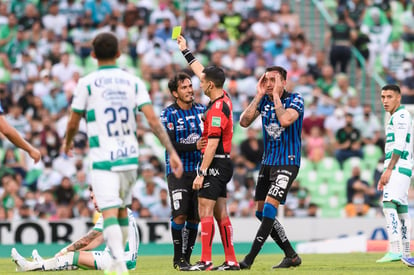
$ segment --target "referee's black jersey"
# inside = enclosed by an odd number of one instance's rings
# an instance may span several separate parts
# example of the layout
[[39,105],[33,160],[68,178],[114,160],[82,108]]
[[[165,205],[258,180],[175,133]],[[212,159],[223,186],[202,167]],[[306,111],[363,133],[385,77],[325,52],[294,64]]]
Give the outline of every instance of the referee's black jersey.
[[[204,106],[198,103],[194,103],[191,109],[187,110],[183,110],[175,103],[163,109],[160,116],[162,124],[163,124],[183,164],[184,171],[187,172],[195,171],[201,157],[201,152],[196,147],[196,143],[201,137],[203,130],[203,124],[202,117],[205,110]],[[172,173],[169,160],[169,155],[166,151],[166,175]]]
[[267,94],[261,100],[257,110],[261,113],[264,142],[264,152],[262,162],[263,165],[268,165],[272,166],[279,165],[291,165],[300,166],[301,150],[301,137],[304,107],[304,101],[301,95],[297,93],[289,93],[284,90],[281,101],[285,109],[291,108],[295,110],[300,114],[297,120],[287,128],[282,127],[276,115],[273,102]]

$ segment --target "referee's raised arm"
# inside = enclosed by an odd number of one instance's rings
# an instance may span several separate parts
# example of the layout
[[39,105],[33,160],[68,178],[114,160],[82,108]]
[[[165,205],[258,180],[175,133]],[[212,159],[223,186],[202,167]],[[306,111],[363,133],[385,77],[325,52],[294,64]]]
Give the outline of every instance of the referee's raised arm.
[[204,66],[195,58],[191,52],[187,47],[186,41],[184,37],[182,35],[178,36],[177,41],[179,48],[181,52],[186,59],[192,70],[200,79],[201,75],[204,69]]

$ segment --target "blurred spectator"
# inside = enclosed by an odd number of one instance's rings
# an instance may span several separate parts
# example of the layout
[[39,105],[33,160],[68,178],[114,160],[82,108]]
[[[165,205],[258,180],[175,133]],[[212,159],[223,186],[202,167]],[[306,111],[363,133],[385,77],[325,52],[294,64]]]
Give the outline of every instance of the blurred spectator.
[[407,53],[411,53],[411,58],[413,58],[414,57],[412,53],[414,52],[414,6],[412,3],[411,5],[411,9],[408,10],[404,12],[401,19],[403,27],[402,40],[406,43],[407,49]]
[[149,208],[152,217],[155,218],[165,219],[171,217],[171,208],[169,203],[169,199],[168,192],[166,189],[161,189],[159,195],[159,201],[154,205]]
[[57,207],[56,203],[54,199],[53,191],[49,190],[44,190],[40,192],[37,202],[34,208],[35,214],[39,219],[49,220],[49,219],[57,213]]
[[369,51],[369,70],[374,70],[377,57],[378,57],[385,48],[391,33],[392,28],[384,12],[377,7],[371,7],[366,10],[361,28],[361,32],[365,33],[369,38],[370,41],[368,45]]
[[112,9],[108,0],[86,0],[84,5],[85,13],[85,17],[91,17],[94,25],[97,27],[102,26],[108,23],[111,12],[112,14]]
[[390,44],[387,43],[386,47],[381,49],[381,55],[382,67],[384,71],[386,80],[387,83],[394,84],[403,79],[398,79],[397,72],[401,67],[405,58],[405,53],[401,42],[399,37],[393,37]]
[[78,21],[81,17],[83,13],[83,9],[82,4],[75,0],[66,0],[64,1],[59,1],[59,13],[65,16],[66,17],[68,29],[72,29],[78,25]]
[[343,162],[347,159],[351,157],[357,157],[362,158],[363,154],[361,148],[361,136],[359,130],[353,126],[353,116],[350,114],[345,114],[345,126],[337,131],[336,135],[336,139],[335,148],[336,148],[335,155],[336,158],[342,166]]
[[364,193],[361,191],[357,191],[353,196],[351,202],[347,203],[345,207],[345,211],[346,217],[356,217],[365,216],[369,213],[370,207],[365,201],[364,198]]
[[[401,91],[402,97],[401,102],[404,104],[414,104],[414,71],[412,67],[412,64],[410,64],[411,70],[410,69],[411,75],[403,79],[401,86]],[[407,67],[406,67],[407,69],[409,68]]]
[[[29,123],[27,119],[23,114],[23,110],[22,108],[18,103],[14,103],[14,104],[10,106],[9,111],[5,118],[6,118],[7,122],[18,131],[21,136],[25,138],[30,138],[31,128]],[[10,144],[12,143],[7,143]]]
[[196,47],[194,50],[197,52],[199,52],[204,49],[206,44],[207,38],[204,31],[200,29],[200,28],[196,19],[192,16],[188,16],[187,19],[186,27],[184,30],[184,34],[186,38],[188,38],[189,43],[191,44],[191,40]]
[[143,78],[148,81],[151,79],[155,79],[159,80],[165,78],[169,78],[172,73],[172,62],[170,54],[165,50],[161,46],[161,44],[155,43],[153,48],[147,51],[143,56],[141,66],[141,70],[143,74]]
[[232,76],[236,78],[244,77],[248,75],[248,71],[244,68],[246,68],[246,64],[245,60],[238,52],[238,47],[235,45],[231,45],[228,50],[223,55],[221,61],[222,66],[227,70],[227,73],[228,77],[232,77]]
[[310,159],[315,159],[315,154],[321,155],[323,156],[327,150],[327,146],[326,141],[320,128],[316,126],[312,126],[314,127],[311,127],[309,136],[305,139],[306,143],[306,156]]
[[[351,25],[350,27],[346,21],[344,9],[338,9],[337,18],[337,22],[332,25],[330,32],[326,32],[325,39],[325,45],[331,45],[329,59],[334,71],[339,72],[346,73],[351,57],[351,42],[356,39],[356,34],[352,30]],[[336,67],[339,66],[339,69]]]
[[27,170],[26,160],[26,156],[25,152],[18,148],[7,148],[2,159],[2,166],[12,169],[14,172],[20,175],[24,178],[26,176]]
[[237,41],[240,36],[239,27],[243,19],[242,15],[234,9],[234,1],[225,1],[226,3],[225,11],[220,17],[220,22],[225,28],[231,41]]
[[354,122],[355,127],[360,131],[362,140],[362,145],[374,144],[382,148],[384,147],[384,141],[381,137],[381,125],[378,118],[372,111],[371,104],[364,104],[363,109],[363,114],[355,117]]
[[2,178],[2,183],[4,191],[3,192],[1,196],[1,204],[4,210],[5,218],[6,219],[10,221],[13,220],[14,216],[18,213],[15,213],[15,212],[21,204],[21,200],[18,195],[19,187],[20,187],[14,176],[8,176]]
[[57,186],[54,192],[56,198],[56,202],[58,206],[65,206],[69,208],[70,209],[74,206],[75,198],[76,193],[75,192],[73,188],[71,180],[67,177],[63,177],[61,181],[60,185]]
[[46,30],[52,30],[56,36],[60,38],[65,39],[67,38],[67,20],[65,16],[63,14],[59,13],[59,1],[51,1],[51,2],[48,9],[48,14],[47,14],[42,17],[42,21],[43,25]]
[[252,50],[246,57],[246,64],[247,68],[251,70],[252,73],[258,65],[258,62],[261,57],[265,62],[264,67],[272,66],[273,62],[272,57],[270,53],[264,51],[263,46],[260,40],[255,40],[252,45],[253,49]]
[[205,1],[205,2],[202,9],[195,12],[193,16],[198,23],[198,27],[203,31],[205,32],[209,32],[216,25],[220,22],[220,19],[217,13],[214,12],[210,5],[209,1]]
[[346,3],[344,7],[344,13],[346,20],[347,24],[352,28],[357,29],[360,27],[363,17],[365,11],[366,5],[364,0],[349,0],[351,1],[346,1]]
[[280,25],[276,22],[271,20],[271,14],[269,10],[263,10],[259,12],[259,16],[258,20],[254,23],[252,24],[251,29],[252,30],[255,37],[260,40],[264,41],[268,40],[273,39],[279,35],[281,31],[281,29]]
[[321,89],[324,94],[328,95],[328,94],[330,90],[335,84],[335,73],[332,66],[330,65],[324,65],[322,68],[320,77],[316,79],[316,85]]
[[61,183],[62,179],[62,175],[52,168],[52,159],[51,159],[47,156],[43,158],[44,166],[44,168],[42,173],[37,180],[37,190],[40,192],[44,192],[49,190],[53,190]]
[[75,65],[71,63],[70,64],[69,52],[65,52],[60,55],[60,59],[59,63],[53,65],[52,68],[51,73],[53,78],[55,82],[63,84],[70,80],[75,72],[79,71],[79,68]]
[[304,138],[307,138],[311,133],[311,129],[314,127],[319,128],[320,132],[323,133],[325,132],[324,125],[325,117],[318,115],[317,110],[316,103],[314,102],[308,106],[307,111],[307,115],[303,120],[302,129]]
[[349,84],[349,79],[347,75],[343,73],[340,73],[336,75],[336,81],[335,85],[331,88],[329,90],[329,95],[339,104],[347,104],[348,101],[350,97],[354,97],[358,95],[356,89]]
[[44,69],[40,72],[40,81],[36,82],[34,85],[33,90],[33,94],[37,97],[41,98],[49,94],[52,89],[55,85],[51,80],[50,70]]
[[252,127],[247,128],[247,136],[245,140],[241,142],[240,147],[240,152],[241,156],[243,156],[245,160],[245,164],[249,169],[254,170],[258,169],[261,162],[263,155],[264,149],[263,138],[259,137],[260,131]]
[[54,121],[58,120],[61,117],[66,113],[66,109],[68,106],[67,98],[60,85],[56,85],[51,89],[50,93],[42,97],[42,102],[44,107],[48,112]]
[[359,98],[361,98],[357,95],[353,95],[355,96],[350,96],[347,101],[345,106],[344,107],[345,112],[348,113],[352,114],[354,118],[358,117],[363,115],[363,108],[360,104]]
[[88,57],[92,49],[91,46],[91,42],[93,38],[94,38],[96,34],[96,30],[91,19],[88,17],[84,17],[79,21],[81,21],[80,25],[75,28],[71,33],[71,38],[74,44],[75,49],[76,53],[80,56],[81,59],[84,59]]
[[3,25],[0,26],[0,50],[1,52],[5,52],[5,51],[7,44],[11,42],[16,36],[18,28],[16,15],[12,13],[8,15],[8,20],[7,24]]

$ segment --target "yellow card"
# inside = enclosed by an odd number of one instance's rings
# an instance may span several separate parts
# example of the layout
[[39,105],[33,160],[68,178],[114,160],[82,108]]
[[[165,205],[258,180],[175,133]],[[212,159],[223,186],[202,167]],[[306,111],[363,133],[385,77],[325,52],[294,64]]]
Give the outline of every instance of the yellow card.
[[181,26],[175,26],[172,31],[172,37],[170,38],[174,39],[177,39],[178,37],[181,33]]

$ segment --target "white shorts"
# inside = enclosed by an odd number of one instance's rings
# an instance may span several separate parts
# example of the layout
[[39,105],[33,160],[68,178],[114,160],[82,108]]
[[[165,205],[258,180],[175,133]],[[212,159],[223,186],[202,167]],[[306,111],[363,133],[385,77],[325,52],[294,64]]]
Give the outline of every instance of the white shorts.
[[97,203],[98,207],[102,210],[110,208],[123,208],[131,204],[132,198],[132,190],[131,190],[137,179],[137,170],[133,170],[121,171],[118,172],[102,170],[91,170],[91,183]]
[[[112,258],[110,254],[108,249],[106,249],[102,251],[91,251],[92,254],[94,258],[95,269],[98,270],[107,270],[112,261]],[[125,252],[125,259],[128,269],[135,269],[136,265],[136,255],[137,254],[133,255],[129,252]],[[132,258],[130,257],[133,256]]]
[[392,200],[400,202],[403,205],[408,205],[408,191],[410,184],[411,180],[409,176],[402,174],[395,170],[393,170],[390,177],[388,184],[387,183],[384,187],[383,194],[383,202],[386,201],[392,201]]

